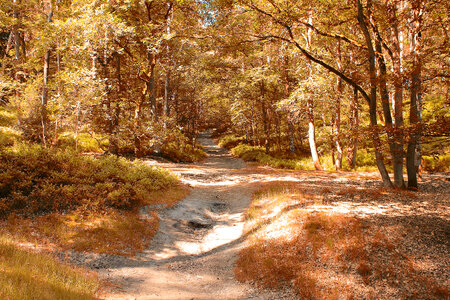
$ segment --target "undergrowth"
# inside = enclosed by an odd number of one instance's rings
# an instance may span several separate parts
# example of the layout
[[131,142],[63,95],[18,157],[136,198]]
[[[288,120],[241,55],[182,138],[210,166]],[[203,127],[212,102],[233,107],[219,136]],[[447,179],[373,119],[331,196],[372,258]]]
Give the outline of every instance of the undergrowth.
[[156,232],[159,224],[159,218],[155,212],[150,212],[146,218],[142,218],[136,213],[114,210],[110,209],[102,213],[92,213],[84,215],[78,211],[63,215],[54,213],[48,215],[31,218],[25,218],[15,215],[10,215],[8,219],[2,222],[3,230],[16,240],[22,242],[52,244],[57,246],[63,250],[73,250],[83,252],[91,252],[130,256],[145,249]]
[[[298,170],[315,170],[314,165],[309,155],[303,151],[300,154],[296,153],[292,154],[287,152],[272,151],[269,153],[265,153],[264,147],[245,144],[245,138],[232,134],[221,137],[218,142],[220,147],[230,149],[233,155],[241,158],[246,161],[250,161],[255,162],[261,165],[269,166],[275,168]],[[372,152],[365,149],[359,149],[357,153],[356,162],[356,171],[370,172],[377,171],[374,154]],[[326,153],[321,154],[320,159],[322,167],[326,170],[335,170],[335,167],[331,153]],[[345,157],[343,160],[342,169],[347,171],[351,169]],[[387,167],[389,171],[391,171],[389,163]],[[442,165],[442,163],[438,163],[436,165]],[[431,165],[429,162],[427,165]]]
[[27,214],[61,212],[81,207],[94,211],[110,207],[120,209],[131,210],[145,204],[155,204],[151,194],[177,185],[178,181],[174,175],[163,169],[148,166],[140,161],[131,162],[125,159],[114,156],[108,156],[97,158],[86,156],[82,156],[72,152],[53,152],[37,146],[24,146],[13,150],[0,152],[0,163],[3,169],[0,175],[0,215],[5,216],[12,212]]
[[432,172],[450,172],[450,153],[446,153],[442,155],[436,155],[422,156],[423,162],[423,168],[425,171]]
[[[375,228],[361,219],[347,214],[315,210],[314,206],[320,203],[320,195],[310,194],[295,184],[272,183],[254,194],[253,202],[246,216],[246,230],[250,235],[248,239],[249,245],[240,252],[235,271],[236,278],[241,281],[252,281],[268,287],[279,287],[290,284],[301,298],[309,299],[376,298],[383,296],[383,289],[388,288],[401,298],[419,297],[429,299],[443,299],[449,296],[448,289],[438,285],[432,280],[421,275],[415,266],[414,260],[399,249],[400,237],[393,240],[384,235],[382,228]],[[361,294],[361,285],[366,292]]]
[[0,297],[3,299],[19,299],[23,300],[32,299],[98,299],[95,295],[99,287],[99,282],[96,276],[82,269],[73,267],[60,262],[60,261],[49,255],[41,253],[36,253],[20,248],[9,239],[4,236],[0,236]]
[[233,155],[241,158],[246,161],[253,161],[258,163],[264,165],[276,168],[292,169],[297,170],[315,170],[311,160],[307,158],[299,159],[294,159],[278,158],[268,154],[266,154],[263,147],[244,145],[246,144],[241,144],[231,149]]
[[55,152],[36,146],[22,146],[0,152],[0,163],[4,169],[0,176],[0,207],[1,231],[18,240],[40,243],[49,243],[64,249],[126,255],[131,255],[145,248],[158,228],[157,214],[150,212],[144,220],[139,213],[139,209],[146,205],[162,204],[170,207],[187,195],[188,189],[180,184],[176,176],[164,169],[149,166],[140,161],[131,161],[114,156],[104,156],[97,158],[90,156],[84,156],[74,152]]
[[103,153],[108,146],[109,141],[107,139],[98,137],[85,132],[79,133],[77,137],[76,134],[72,132],[65,132],[60,134],[56,143],[56,147],[63,150],[67,150],[70,149],[74,151],[84,152]]
[[230,135],[225,135],[219,138],[218,143],[219,146],[225,148],[230,149],[235,147],[244,142],[244,137],[240,137],[233,134],[228,134]]
[[169,142],[162,145],[161,150],[162,155],[166,158],[172,161],[177,162],[197,162],[202,160],[207,157],[206,153],[203,149],[199,144],[192,145],[187,143],[173,142]]

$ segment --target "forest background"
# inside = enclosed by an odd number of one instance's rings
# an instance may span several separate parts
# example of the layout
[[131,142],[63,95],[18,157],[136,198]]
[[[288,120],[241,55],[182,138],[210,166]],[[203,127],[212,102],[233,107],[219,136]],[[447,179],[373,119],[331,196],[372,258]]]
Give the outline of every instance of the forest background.
[[[342,169],[378,169],[386,186],[417,188],[417,173],[421,167],[431,171],[448,171],[448,65],[448,4],[444,1],[319,1],[307,5],[298,1],[24,1],[4,1],[1,7],[1,83],[2,119],[15,118],[14,128],[2,126],[2,148],[12,145],[17,137],[53,149],[73,148],[83,152],[103,152],[140,157],[149,154],[160,154],[177,161],[195,161],[204,157],[194,138],[201,129],[216,128],[217,134],[233,133],[224,144],[229,147],[244,144],[233,153],[253,152],[246,158],[289,168]],[[404,184],[404,169],[409,177]],[[387,172],[393,172],[393,183]]]

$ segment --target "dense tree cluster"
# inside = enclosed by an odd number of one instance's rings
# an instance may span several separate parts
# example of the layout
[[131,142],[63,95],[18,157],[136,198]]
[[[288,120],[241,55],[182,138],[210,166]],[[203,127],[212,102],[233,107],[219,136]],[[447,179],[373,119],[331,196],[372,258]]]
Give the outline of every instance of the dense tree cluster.
[[[223,132],[229,130],[244,136],[248,144],[264,146],[266,153],[310,153],[316,169],[322,169],[321,156],[331,154],[336,169],[342,169],[344,160],[349,168],[355,167],[358,149],[371,149],[376,164],[386,186],[404,187],[403,174],[406,165],[409,187],[417,187],[417,173],[422,153],[431,149],[448,149],[449,59],[448,31],[450,7],[447,1],[401,0],[296,1],[288,0],[132,0],[128,1],[86,0],[8,0],[0,3],[0,98],[2,103],[15,106],[19,114],[19,125],[25,137],[50,147],[57,145],[63,132],[73,132],[77,144],[80,133],[89,133],[111,153],[133,152],[137,156],[156,151],[188,151],[185,144],[195,148],[195,136],[199,129],[214,127]],[[393,184],[388,173],[391,169],[395,175]]]
[[[420,166],[423,143],[431,143],[436,136],[444,137],[443,150],[448,144],[448,112],[438,112],[433,109],[437,103],[448,110],[449,62],[448,42],[449,6],[446,1],[395,0],[377,1],[273,1],[239,0],[232,5],[218,1],[227,11],[222,19],[217,18],[220,29],[229,26],[230,43],[235,43],[241,66],[236,79],[239,85],[229,96],[234,99],[232,116],[235,126],[240,133],[263,138],[267,153],[285,135],[289,140],[290,150],[295,151],[295,136],[308,139],[312,158],[317,169],[322,169],[317,143],[316,130],[320,132],[319,140],[328,139],[328,143],[320,142],[322,150],[327,147],[332,154],[336,169],[341,169],[346,149],[349,166],[354,166],[358,144],[374,152],[376,164],[386,186],[404,187],[403,174],[405,161],[409,188],[417,187],[417,172]],[[389,178],[388,169],[394,172],[394,182]],[[439,127],[440,134],[429,129]],[[328,127],[328,133],[323,130],[317,126]],[[424,119],[434,124],[429,126]],[[252,42],[251,46],[241,46]]]

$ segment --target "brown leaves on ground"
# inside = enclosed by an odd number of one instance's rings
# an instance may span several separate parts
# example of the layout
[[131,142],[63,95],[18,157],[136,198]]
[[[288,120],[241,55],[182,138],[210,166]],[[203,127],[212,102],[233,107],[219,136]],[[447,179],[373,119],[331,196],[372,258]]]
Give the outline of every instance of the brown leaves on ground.
[[312,299],[361,298],[373,298],[396,299],[400,298],[441,299],[448,297],[449,229],[448,200],[448,184],[443,183],[436,188],[431,188],[435,181],[425,182],[421,193],[371,187],[370,182],[357,179],[347,180],[343,183],[333,176],[328,177],[322,173],[316,179],[309,175],[306,182],[272,182],[263,186],[255,193],[252,205],[247,212],[246,229],[250,234],[247,247],[241,251],[235,272],[237,280],[250,281],[272,287],[292,285],[302,298]]

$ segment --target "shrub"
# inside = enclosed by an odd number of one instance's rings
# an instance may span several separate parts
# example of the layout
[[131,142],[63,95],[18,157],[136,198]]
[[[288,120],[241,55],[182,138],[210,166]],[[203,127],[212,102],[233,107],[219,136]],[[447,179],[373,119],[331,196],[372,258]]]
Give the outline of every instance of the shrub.
[[20,138],[20,134],[16,131],[10,128],[6,127],[0,127],[0,148],[13,146],[18,139]]
[[0,151],[0,163],[3,167],[3,171],[0,175],[0,215],[4,216],[14,211],[25,213],[46,213],[56,211],[65,211],[82,206],[94,210],[98,210],[108,207],[130,210],[153,200],[148,198],[150,192],[165,189],[177,184],[177,178],[168,171],[155,167],[151,167],[140,161],[131,162],[125,159],[114,156],[106,156],[98,158],[83,156],[73,152],[52,152],[37,146],[26,146],[22,145],[15,151]]
[[313,170],[314,168],[311,161],[307,158],[291,159],[277,158],[265,153],[265,152],[263,147],[252,146],[241,144],[231,149],[233,155],[241,158],[246,161],[254,161],[260,164],[270,166],[276,168],[280,168],[300,170]]
[[168,142],[161,147],[161,152],[163,156],[173,161],[178,162],[194,162],[199,161],[205,158],[206,154],[203,149],[199,144],[192,146],[191,144],[176,142]]
[[78,136],[78,144],[77,142],[75,133],[71,132],[65,132],[59,136],[56,146],[60,149],[67,150],[65,149],[77,150],[81,152],[89,152],[102,153],[107,146],[109,142],[105,139],[98,139],[98,140],[91,135],[87,133],[80,133]]
[[423,168],[425,171],[432,172],[449,172],[450,170],[450,153],[446,153],[442,155],[426,156],[422,156],[423,162]]
[[233,148],[237,146],[243,142],[245,138],[243,137],[239,137],[233,134],[229,134],[231,135],[226,135],[220,138],[218,143],[220,147],[226,148],[229,149]]

